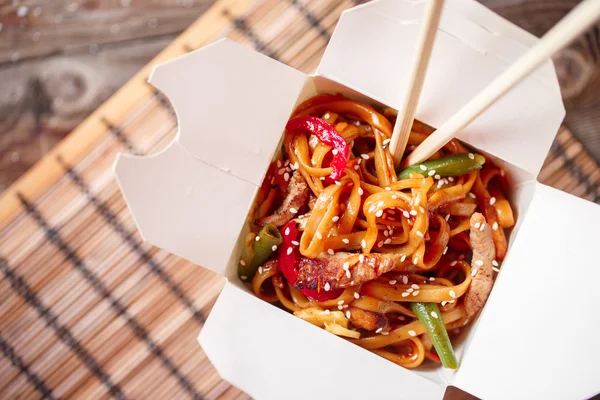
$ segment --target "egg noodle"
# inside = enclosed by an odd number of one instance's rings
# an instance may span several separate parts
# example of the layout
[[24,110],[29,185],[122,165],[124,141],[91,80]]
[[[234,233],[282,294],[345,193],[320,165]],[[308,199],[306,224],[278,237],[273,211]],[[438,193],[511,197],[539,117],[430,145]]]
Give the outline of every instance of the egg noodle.
[[[267,258],[247,280],[258,297],[288,310],[298,317],[327,330],[406,368],[418,368],[426,359],[439,363],[440,358],[423,321],[416,316],[411,303],[435,303],[441,313],[429,312],[433,317],[440,320],[452,341],[473,318],[466,299],[470,292],[475,300],[483,296],[482,303],[474,306],[476,311],[484,305],[500,261],[506,256],[507,242],[504,229],[514,224],[511,207],[506,198],[507,185],[504,171],[479,154],[474,154],[454,138],[426,162],[403,173],[404,166],[396,172],[389,145],[396,114],[393,109],[380,109],[339,95],[323,94],[314,97],[298,106],[291,118],[306,124],[311,121],[335,129],[332,139],[323,138],[310,129],[286,129],[281,157],[274,162],[258,195],[252,232],[247,239],[248,250],[239,263],[250,263],[253,256],[252,247],[260,244],[257,234],[263,224],[260,219],[272,218],[283,237],[283,244],[269,245]],[[408,142],[406,154],[420,144],[434,129],[415,120]],[[492,259],[486,259],[485,252],[473,247],[481,234],[484,251],[486,232],[490,238]],[[282,264],[286,257],[296,257],[288,268],[296,268],[293,282]],[[344,152],[347,151],[339,179],[331,179]],[[298,230],[297,237],[285,239],[291,228]],[[345,143],[332,144],[340,136]],[[440,161],[439,170],[434,169],[436,161]],[[475,222],[478,212],[482,222]]]

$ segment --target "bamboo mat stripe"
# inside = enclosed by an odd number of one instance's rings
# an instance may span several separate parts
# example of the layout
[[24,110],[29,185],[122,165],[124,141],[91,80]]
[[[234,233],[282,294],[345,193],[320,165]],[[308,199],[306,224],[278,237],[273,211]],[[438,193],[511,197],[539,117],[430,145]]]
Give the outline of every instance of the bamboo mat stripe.
[[[164,148],[177,134],[177,118],[167,98],[146,82],[152,67],[148,65],[127,84],[0,200],[0,398],[114,398],[153,399],[176,398],[211,399],[247,399],[246,395],[222,381],[195,340],[224,282],[223,278],[142,242],[112,174],[111,167],[117,152],[122,151],[142,155],[154,154]],[[350,0],[324,0],[317,2],[305,0],[221,0],[196,23],[161,54],[153,63],[187,53],[216,39],[227,36],[305,72],[311,72],[317,65],[341,12],[358,3]],[[600,169],[565,126],[558,133],[539,177],[539,181],[600,204]]]

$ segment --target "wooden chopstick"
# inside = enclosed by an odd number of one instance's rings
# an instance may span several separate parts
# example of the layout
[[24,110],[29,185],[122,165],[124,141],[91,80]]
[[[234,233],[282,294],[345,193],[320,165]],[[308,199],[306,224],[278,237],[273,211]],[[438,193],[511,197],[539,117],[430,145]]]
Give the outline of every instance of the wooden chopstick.
[[486,110],[495,102],[530,73],[554,54],[566,46],[591,26],[594,22],[600,18],[600,0],[584,0],[540,39],[540,41],[470,101],[418,146],[406,159],[406,165],[412,165],[424,161],[442,147],[460,131]]
[[420,33],[414,56],[412,71],[409,79],[409,83],[403,105],[398,111],[398,116],[392,134],[390,146],[390,150],[393,156],[395,167],[399,166],[408,141],[425,78],[443,7],[445,0],[429,0],[425,11],[424,20]]

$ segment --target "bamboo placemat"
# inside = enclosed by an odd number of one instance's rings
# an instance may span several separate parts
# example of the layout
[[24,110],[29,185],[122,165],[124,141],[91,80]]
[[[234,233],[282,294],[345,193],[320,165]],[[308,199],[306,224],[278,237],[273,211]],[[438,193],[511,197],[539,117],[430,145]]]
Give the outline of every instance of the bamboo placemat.
[[[176,134],[176,120],[167,100],[146,83],[150,70],[149,64],[27,174],[4,194],[0,203],[0,398],[175,398],[231,399],[248,397],[220,379],[197,343],[196,338],[224,282],[221,277],[142,242],[114,180],[111,169],[116,153],[120,151],[148,154],[161,150]],[[177,56],[226,35],[305,72],[314,71],[342,10],[355,5],[354,1],[262,0],[221,0],[150,64]],[[600,169],[566,128],[559,132],[540,177],[540,181],[600,204]]]

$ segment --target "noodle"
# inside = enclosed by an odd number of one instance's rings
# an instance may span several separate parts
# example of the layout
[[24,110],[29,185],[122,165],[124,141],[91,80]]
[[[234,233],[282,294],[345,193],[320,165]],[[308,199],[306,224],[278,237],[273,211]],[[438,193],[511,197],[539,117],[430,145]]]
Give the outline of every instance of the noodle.
[[[463,302],[480,277],[470,265],[473,231],[483,230],[483,225],[473,226],[472,217],[481,213],[492,230],[491,239],[497,260],[503,260],[507,250],[505,229],[513,226],[515,222],[505,191],[507,186],[503,171],[488,160],[470,168],[449,173],[452,167],[447,160],[457,156],[465,166],[476,157],[462,144],[454,138],[428,160],[427,165],[441,165],[440,170],[422,164],[405,171],[400,180],[388,147],[397,112],[388,108],[381,113],[371,106],[338,95],[321,94],[299,105],[292,119],[317,118],[319,122],[300,132],[288,130],[284,136],[282,157],[273,163],[263,185],[254,213],[255,221],[276,212],[287,195],[305,190],[301,207],[290,211],[292,227],[298,231],[288,241],[289,224],[280,228],[285,243],[274,247],[271,259],[252,276],[251,286],[255,295],[271,303],[277,303],[298,317],[375,353],[405,368],[414,368],[437,357],[419,311],[411,309],[411,303],[434,303],[439,305],[440,327],[458,331],[471,322]],[[416,120],[408,141],[407,153],[424,141],[433,129]],[[289,190],[292,173],[296,181],[305,182],[304,189]],[[250,262],[253,252],[246,248],[242,262]],[[256,233],[261,227],[252,224],[251,231]],[[252,247],[253,235],[246,243]]]

